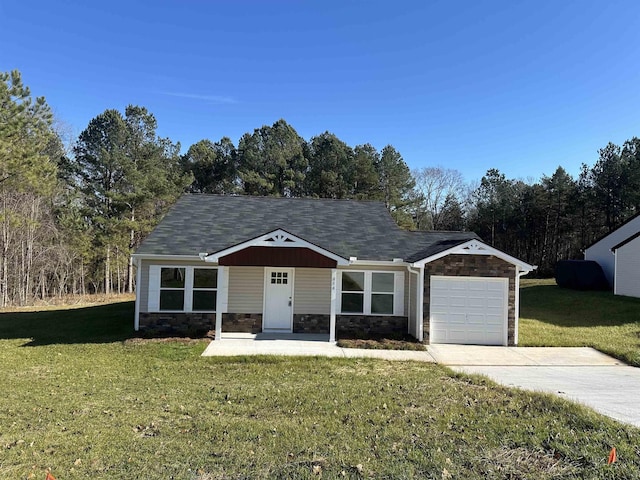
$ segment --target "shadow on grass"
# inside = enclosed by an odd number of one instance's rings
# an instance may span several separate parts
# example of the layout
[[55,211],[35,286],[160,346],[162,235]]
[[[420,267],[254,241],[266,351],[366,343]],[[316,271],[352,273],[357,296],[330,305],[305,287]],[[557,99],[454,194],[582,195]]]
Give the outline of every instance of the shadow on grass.
[[133,328],[134,310],[134,301],[128,301],[81,308],[48,310],[35,312],[12,312],[0,313],[0,339],[32,339],[23,346],[35,346],[55,344],[96,343],[107,343],[126,340],[135,336]]
[[640,299],[630,297],[616,296],[610,291],[581,291],[561,288],[556,285],[535,285],[522,288],[520,292],[520,318],[533,319],[549,324],[566,327],[612,326],[633,323],[640,323]]

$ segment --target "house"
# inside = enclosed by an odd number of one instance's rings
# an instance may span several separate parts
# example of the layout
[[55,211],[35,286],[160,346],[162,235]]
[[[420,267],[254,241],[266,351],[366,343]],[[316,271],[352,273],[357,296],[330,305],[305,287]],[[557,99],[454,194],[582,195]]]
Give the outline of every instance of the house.
[[640,297],[640,241],[638,237],[640,233],[640,214],[636,214],[615,230],[595,242],[585,250],[585,259],[598,262],[602,268],[607,279],[615,294]]
[[640,229],[635,234],[631,235],[611,249],[614,257],[614,294],[636,297],[640,297]]
[[382,202],[366,201],[189,194],[181,197],[133,256],[137,268],[135,330],[202,331],[215,330],[216,341],[225,332],[328,333],[330,341],[348,334],[409,333],[425,343],[451,343],[516,345],[518,336],[518,297],[520,277],[536,268],[484,243],[472,232],[418,232],[399,229]]

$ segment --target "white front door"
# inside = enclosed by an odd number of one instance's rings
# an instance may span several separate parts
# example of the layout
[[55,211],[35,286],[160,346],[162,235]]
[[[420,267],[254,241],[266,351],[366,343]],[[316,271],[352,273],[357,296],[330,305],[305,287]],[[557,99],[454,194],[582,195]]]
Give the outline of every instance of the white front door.
[[293,279],[294,269],[290,268],[265,268],[265,294],[263,318],[263,330],[290,332],[292,331],[293,310]]
[[432,276],[430,290],[430,343],[442,343],[492,345],[507,345],[508,291],[508,278]]

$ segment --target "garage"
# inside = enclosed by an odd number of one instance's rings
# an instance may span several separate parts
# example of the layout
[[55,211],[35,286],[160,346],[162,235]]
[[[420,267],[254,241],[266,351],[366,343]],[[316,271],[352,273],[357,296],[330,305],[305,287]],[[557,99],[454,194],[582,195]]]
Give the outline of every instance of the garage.
[[481,345],[507,345],[508,291],[508,278],[430,276],[430,343],[476,344]]

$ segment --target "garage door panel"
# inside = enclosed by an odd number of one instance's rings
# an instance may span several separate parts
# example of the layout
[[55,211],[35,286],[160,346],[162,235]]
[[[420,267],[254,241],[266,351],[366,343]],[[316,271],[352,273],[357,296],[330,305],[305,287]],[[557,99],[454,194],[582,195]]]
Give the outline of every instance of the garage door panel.
[[505,279],[474,277],[445,277],[431,276],[430,318],[432,343],[447,343],[501,345],[505,342],[506,335],[507,305],[507,283]]

